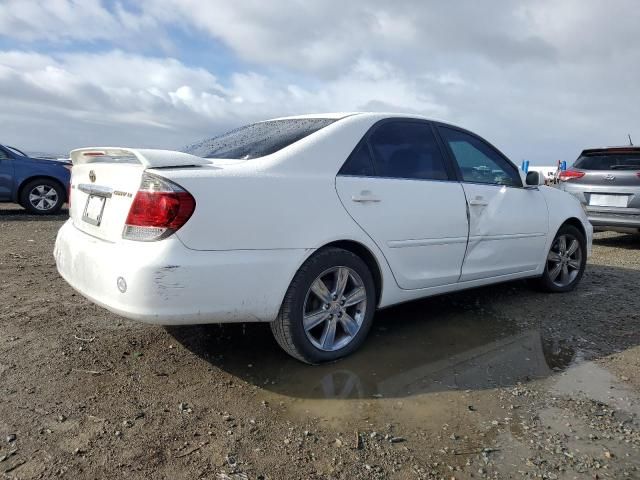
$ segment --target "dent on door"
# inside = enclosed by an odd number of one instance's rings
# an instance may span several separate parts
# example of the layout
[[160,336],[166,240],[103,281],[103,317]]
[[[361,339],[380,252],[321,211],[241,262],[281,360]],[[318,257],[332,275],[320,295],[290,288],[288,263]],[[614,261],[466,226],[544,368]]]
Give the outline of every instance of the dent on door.
[[546,203],[540,191],[536,189],[514,188],[503,186],[475,184],[462,184],[469,203],[469,240],[460,280],[465,281],[536,270],[540,264],[544,249],[548,230],[548,212]]

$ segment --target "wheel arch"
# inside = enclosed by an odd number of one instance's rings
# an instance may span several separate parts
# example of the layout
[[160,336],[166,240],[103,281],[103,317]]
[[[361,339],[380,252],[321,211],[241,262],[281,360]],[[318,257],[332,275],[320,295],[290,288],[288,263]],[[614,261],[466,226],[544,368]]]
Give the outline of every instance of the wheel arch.
[[586,241],[587,237],[587,234],[583,224],[578,218],[574,217],[570,217],[563,222],[558,229],[558,230],[563,227],[562,226],[566,225],[570,225],[576,228],[581,232],[585,239]]
[[381,267],[377,259],[368,247],[361,243],[353,240],[338,240],[326,244],[316,250],[315,252],[329,248],[340,248],[351,252],[363,260],[369,269],[373,277],[376,293],[376,306],[379,305],[382,294],[383,284],[383,279]]
[[16,201],[20,203],[24,189],[28,184],[35,180],[46,180],[54,182],[60,186],[63,192],[64,198],[64,202],[68,202],[68,194],[67,189],[60,180],[53,176],[45,175],[36,175],[25,178],[21,181],[16,192]]

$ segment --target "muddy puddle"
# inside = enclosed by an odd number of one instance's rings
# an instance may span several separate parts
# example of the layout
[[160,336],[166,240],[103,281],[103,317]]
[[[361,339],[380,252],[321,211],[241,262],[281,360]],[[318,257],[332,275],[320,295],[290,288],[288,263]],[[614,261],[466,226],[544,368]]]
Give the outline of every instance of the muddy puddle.
[[444,297],[410,304],[378,312],[370,335],[362,349],[353,355],[333,364],[309,366],[287,357],[277,346],[267,325],[256,324],[173,328],[169,332],[185,346],[212,364],[264,390],[289,397],[304,399],[338,399],[401,398],[430,393],[460,390],[478,390],[509,386],[547,376],[565,369],[579,358],[577,352],[564,342],[545,337],[541,330],[524,325],[477,305],[458,305],[449,298]]

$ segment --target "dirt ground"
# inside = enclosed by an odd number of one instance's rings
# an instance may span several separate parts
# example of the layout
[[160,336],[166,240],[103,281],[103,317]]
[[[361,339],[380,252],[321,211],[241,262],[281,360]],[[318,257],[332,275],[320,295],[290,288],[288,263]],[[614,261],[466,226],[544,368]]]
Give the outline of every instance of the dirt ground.
[[549,295],[533,291],[521,281],[416,302],[378,312],[371,335],[362,351],[339,363],[317,367],[302,365],[279,351],[267,325],[200,326],[168,329],[129,321],[96,307],[74,292],[56,273],[52,252],[55,236],[66,215],[44,219],[30,216],[17,207],[0,207],[0,478],[147,479],[395,479],[538,478],[549,479],[640,478],[640,237],[598,233],[584,280],[573,294]]

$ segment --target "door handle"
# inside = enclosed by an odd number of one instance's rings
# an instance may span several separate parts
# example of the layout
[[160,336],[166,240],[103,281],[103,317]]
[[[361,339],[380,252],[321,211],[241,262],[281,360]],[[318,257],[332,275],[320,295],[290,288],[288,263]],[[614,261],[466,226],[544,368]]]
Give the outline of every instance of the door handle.
[[370,191],[361,191],[359,195],[353,195],[352,197],[352,201],[360,203],[376,203],[381,201],[379,197],[374,196]]
[[487,201],[483,199],[484,198],[479,196],[469,201],[469,205],[474,206],[487,206],[488,204],[488,202]]

